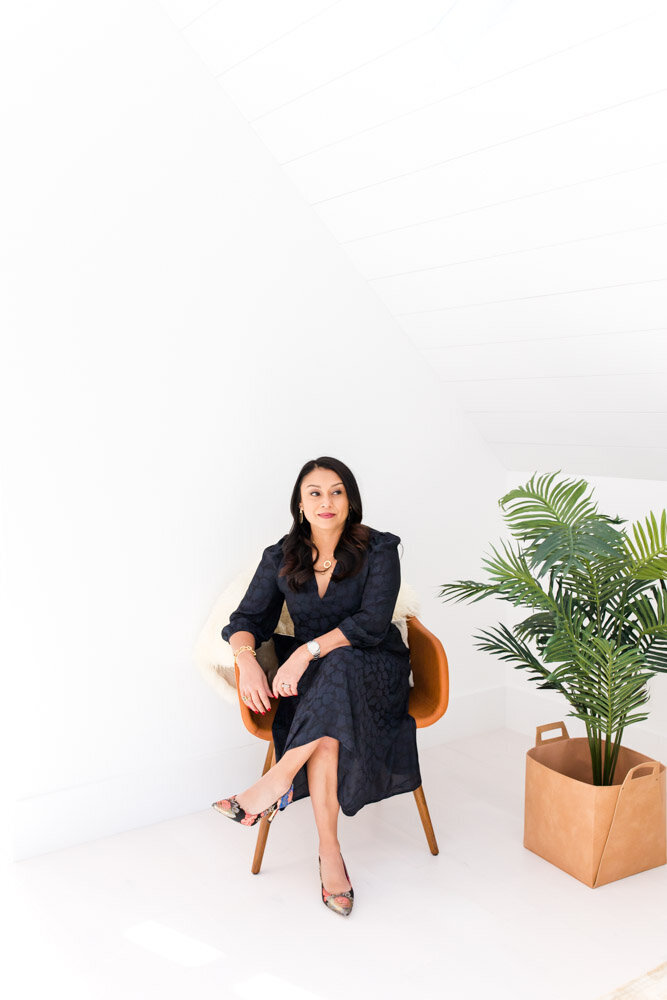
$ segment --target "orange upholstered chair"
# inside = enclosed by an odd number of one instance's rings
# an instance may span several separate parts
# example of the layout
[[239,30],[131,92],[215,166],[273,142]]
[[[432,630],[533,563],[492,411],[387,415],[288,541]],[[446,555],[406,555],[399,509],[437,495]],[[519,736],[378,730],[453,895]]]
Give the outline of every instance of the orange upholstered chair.
[[[448,706],[449,690],[448,661],[442,644],[415,616],[407,618],[409,651],[414,683],[409,695],[409,712],[416,721],[417,728],[423,728],[433,724],[443,716]],[[271,709],[264,715],[258,715],[250,710],[241,699],[239,691],[239,705],[244,725],[251,734],[269,742],[267,753],[262,774],[266,773],[275,762],[275,750],[272,737],[272,724],[278,702],[274,699]],[[439,851],[422,787],[418,787],[413,793],[431,853],[437,855]],[[265,817],[260,821],[256,846],[251,871],[255,874],[259,873],[270,826],[269,820]],[[237,693],[239,690],[239,667],[235,665]]]

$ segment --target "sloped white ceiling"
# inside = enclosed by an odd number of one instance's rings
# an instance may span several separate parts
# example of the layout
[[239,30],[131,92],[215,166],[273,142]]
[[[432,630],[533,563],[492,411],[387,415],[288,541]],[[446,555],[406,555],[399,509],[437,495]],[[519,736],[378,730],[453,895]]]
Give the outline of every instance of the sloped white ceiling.
[[506,468],[667,480],[667,4],[653,0],[458,0],[394,2],[383,0],[247,0],[161,0],[165,10],[440,378],[443,393],[456,397]]

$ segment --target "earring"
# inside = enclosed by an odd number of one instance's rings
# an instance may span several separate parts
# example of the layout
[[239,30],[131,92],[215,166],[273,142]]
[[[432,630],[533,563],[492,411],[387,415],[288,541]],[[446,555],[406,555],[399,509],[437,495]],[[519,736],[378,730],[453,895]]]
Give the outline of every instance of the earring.
[[299,519],[299,523],[303,523],[303,508],[300,508]]

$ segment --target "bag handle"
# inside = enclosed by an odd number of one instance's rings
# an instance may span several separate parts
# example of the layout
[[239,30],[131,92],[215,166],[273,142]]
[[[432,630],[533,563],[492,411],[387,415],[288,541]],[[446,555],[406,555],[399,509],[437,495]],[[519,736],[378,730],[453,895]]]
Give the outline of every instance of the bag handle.
[[[657,776],[659,773],[660,765],[658,761],[647,761],[636,765],[629,770],[621,786],[621,792],[630,781],[636,778],[647,776]],[[640,771],[645,771],[645,774],[641,774]]]
[[[620,787],[614,811],[596,874],[593,883],[593,888],[598,886],[610,843],[613,839],[613,835],[615,831],[615,824],[619,808],[624,808],[627,817],[626,801],[630,795],[630,800],[627,808],[632,809],[632,795],[635,790],[628,787],[635,778],[646,777],[658,777],[661,765],[658,761],[649,761],[636,764],[628,771],[623,782]],[[647,772],[642,774],[639,772]]]
[[[560,721],[554,723],[542,725],[536,728],[536,746],[541,746],[545,744],[550,744],[565,739],[569,739],[569,734],[564,722]],[[555,729],[560,729],[560,735],[546,740],[542,738],[542,734]]]

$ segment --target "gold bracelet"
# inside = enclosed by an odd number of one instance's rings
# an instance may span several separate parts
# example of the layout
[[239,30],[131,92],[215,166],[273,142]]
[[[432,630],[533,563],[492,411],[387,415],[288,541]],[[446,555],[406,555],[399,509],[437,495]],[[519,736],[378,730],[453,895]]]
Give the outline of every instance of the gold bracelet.
[[256,652],[254,647],[247,645],[243,645],[237,649],[234,653],[234,660],[235,666],[237,663],[237,658],[239,654],[243,651],[250,651],[256,657]]

